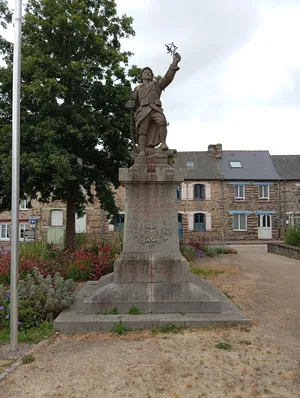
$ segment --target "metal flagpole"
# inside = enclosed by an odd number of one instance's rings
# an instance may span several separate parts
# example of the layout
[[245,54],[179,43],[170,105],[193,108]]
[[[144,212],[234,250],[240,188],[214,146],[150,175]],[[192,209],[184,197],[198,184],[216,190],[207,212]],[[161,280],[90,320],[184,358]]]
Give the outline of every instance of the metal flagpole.
[[10,296],[10,336],[11,350],[16,351],[18,344],[18,292],[17,288],[18,282],[19,243],[19,206],[20,176],[20,100],[21,66],[21,34],[22,0],[15,0],[14,31],[14,43],[13,66],[13,87],[12,130],[12,193],[11,216],[12,221],[11,232],[11,275]]

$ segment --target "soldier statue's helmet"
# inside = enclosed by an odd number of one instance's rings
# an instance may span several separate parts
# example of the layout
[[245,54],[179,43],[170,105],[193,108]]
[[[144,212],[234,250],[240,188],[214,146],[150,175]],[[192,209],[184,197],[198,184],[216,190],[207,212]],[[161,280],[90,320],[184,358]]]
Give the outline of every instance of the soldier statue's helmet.
[[150,67],[146,67],[142,69],[140,75],[140,79],[142,82],[142,77],[143,73],[145,70],[149,70],[151,73],[151,80],[153,80],[154,76],[152,69]]

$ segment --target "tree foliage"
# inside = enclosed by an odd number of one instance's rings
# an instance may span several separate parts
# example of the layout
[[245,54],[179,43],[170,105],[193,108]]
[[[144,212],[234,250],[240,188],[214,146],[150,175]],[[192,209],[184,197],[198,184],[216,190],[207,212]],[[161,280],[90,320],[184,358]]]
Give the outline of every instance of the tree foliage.
[[[130,94],[130,82],[126,76],[125,70],[131,53],[122,51],[120,39],[133,35],[132,18],[117,15],[116,4],[114,0],[29,0],[26,7],[23,26],[22,49],[21,104],[21,192],[35,198],[39,194],[39,200],[46,201],[59,199],[67,202],[67,243],[72,247],[75,235],[75,211],[80,212],[88,201],[93,201],[94,196],[90,186],[95,185],[97,195],[103,208],[111,213],[117,212],[110,184],[118,185],[118,167],[126,166],[130,161],[129,149],[130,145],[129,120],[124,105]],[[2,170],[2,209],[9,207],[10,195],[6,181],[10,171],[11,115],[12,81],[12,62],[11,51],[1,49],[6,56],[6,67],[0,68],[1,89],[0,94],[0,163]]]

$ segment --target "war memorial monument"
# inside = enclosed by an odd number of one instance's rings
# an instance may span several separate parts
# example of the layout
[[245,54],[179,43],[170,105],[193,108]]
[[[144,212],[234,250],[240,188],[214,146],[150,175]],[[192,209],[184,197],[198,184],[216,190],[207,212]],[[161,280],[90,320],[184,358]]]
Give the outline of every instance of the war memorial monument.
[[[62,312],[54,322],[54,327],[66,333],[94,331],[109,331],[120,319],[129,330],[158,327],[168,324],[172,324],[181,327],[199,327],[233,325],[242,323],[249,324],[247,317],[211,282],[202,280],[196,275],[189,273],[189,264],[180,252],[178,230],[177,197],[177,187],[183,180],[182,176],[169,164],[168,159],[176,156],[176,150],[169,149],[167,143],[167,122],[162,108],[161,97],[162,91],[172,83],[179,69],[180,56],[173,47],[169,48],[173,60],[165,75],[159,80],[154,80],[153,71],[148,67],[142,69],[140,77],[141,83],[134,90],[126,106],[132,113],[134,132],[133,166],[119,170],[119,181],[124,185],[126,192],[125,217],[123,251],[114,263],[114,272],[103,277],[98,282],[88,282],[78,294],[75,302],[71,308]],[[140,309],[141,315],[129,315],[129,309],[133,307]],[[104,315],[116,307],[119,315]]]

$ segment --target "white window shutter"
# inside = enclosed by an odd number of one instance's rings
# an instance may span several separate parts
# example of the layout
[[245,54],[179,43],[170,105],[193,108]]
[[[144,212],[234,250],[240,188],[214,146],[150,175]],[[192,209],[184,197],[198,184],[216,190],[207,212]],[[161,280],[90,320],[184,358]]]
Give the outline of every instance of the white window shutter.
[[205,191],[205,199],[207,200],[211,200],[211,184],[206,184]]
[[212,227],[211,222],[211,213],[206,213],[206,229],[207,231],[211,231]]
[[188,185],[187,194],[187,199],[190,200],[194,200],[194,184],[189,183]]
[[61,210],[52,210],[51,213],[51,226],[63,226],[63,211]]
[[113,232],[115,227],[114,226],[113,224],[108,224],[108,230],[109,232]]
[[181,200],[186,200],[187,198],[187,185],[184,181],[181,185]]
[[194,215],[193,213],[189,213],[187,214],[188,222],[188,230],[192,231],[193,229],[194,231]]
[[75,214],[75,229],[76,233],[86,233],[86,214],[79,218]]

